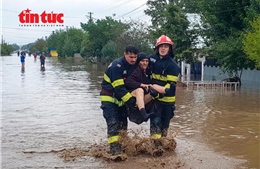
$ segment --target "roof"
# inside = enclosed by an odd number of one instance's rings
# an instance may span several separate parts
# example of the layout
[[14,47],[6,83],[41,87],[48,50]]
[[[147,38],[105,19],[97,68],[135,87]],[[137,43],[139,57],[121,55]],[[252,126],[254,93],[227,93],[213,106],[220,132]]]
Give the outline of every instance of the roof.
[[48,48],[49,52],[51,50],[56,50],[56,48],[54,47],[50,47]]

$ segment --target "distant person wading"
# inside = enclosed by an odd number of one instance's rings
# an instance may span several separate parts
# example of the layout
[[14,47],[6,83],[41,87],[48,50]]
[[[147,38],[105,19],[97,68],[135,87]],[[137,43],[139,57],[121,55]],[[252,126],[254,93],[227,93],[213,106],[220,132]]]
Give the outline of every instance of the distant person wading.
[[25,52],[21,52],[20,60],[21,62],[21,68],[24,69],[25,67]]
[[45,53],[43,51],[40,56],[41,67],[45,67]]

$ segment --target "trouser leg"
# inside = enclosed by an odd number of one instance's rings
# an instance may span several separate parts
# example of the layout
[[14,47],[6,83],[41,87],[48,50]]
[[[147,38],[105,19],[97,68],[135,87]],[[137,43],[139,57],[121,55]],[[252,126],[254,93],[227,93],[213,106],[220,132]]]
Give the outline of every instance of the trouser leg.
[[107,129],[108,143],[110,146],[110,153],[114,155],[117,154],[119,154],[121,151],[121,145],[118,143],[120,135],[119,137],[119,134],[120,130],[126,130],[127,128],[127,118],[122,115],[119,108],[116,104],[103,102],[102,103],[101,107],[103,111],[103,117],[105,118],[107,125]]
[[156,137],[156,138],[161,136],[161,117],[159,115],[155,114],[151,119],[150,117],[150,133],[152,137]]
[[170,121],[172,119],[174,115],[174,106],[164,105],[159,104],[161,103],[157,103],[155,104],[156,108],[155,116],[152,119],[151,117],[150,129],[150,133],[152,137],[156,138],[165,137],[167,136],[167,132],[169,127]]
[[119,131],[122,130],[126,131],[128,126],[127,115],[127,110],[125,106],[121,106],[120,108],[119,106],[119,116],[118,114],[119,120]]
[[162,116],[162,124],[161,129],[162,133],[162,137],[166,137],[167,135],[167,133],[171,119],[174,117],[174,112],[175,108],[176,107],[172,106],[165,105],[163,109]]
[[155,115],[150,118],[150,135],[155,138],[160,138],[161,136],[162,119],[162,108],[159,102],[158,101],[154,101],[153,107],[149,109],[153,111],[154,114]]

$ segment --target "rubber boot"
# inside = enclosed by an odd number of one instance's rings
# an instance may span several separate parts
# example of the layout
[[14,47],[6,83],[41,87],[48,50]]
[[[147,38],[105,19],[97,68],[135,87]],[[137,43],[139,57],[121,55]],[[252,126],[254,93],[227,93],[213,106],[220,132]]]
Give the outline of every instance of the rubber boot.
[[148,114],[145,109],[146,108],[141,108],[143,109],[140,109],[141,114],[143,118],[143,121],[147,122],[149,118],[153,116],[155,114],[152,113]]
[[163,146],[162,142],[158,139],[159,140],[154,140],[154,149],[152,153],[153,156],[156,157],[162,156],[164,152]]
[[168,128],[164,129],[162,131],[162,137],[167,137],[168,129]]
[[110,152],[108,152],[112,155],[116,155],[121,154],[121,144],[120,144],[116,142],[117,143],[111,143],[110,146]]

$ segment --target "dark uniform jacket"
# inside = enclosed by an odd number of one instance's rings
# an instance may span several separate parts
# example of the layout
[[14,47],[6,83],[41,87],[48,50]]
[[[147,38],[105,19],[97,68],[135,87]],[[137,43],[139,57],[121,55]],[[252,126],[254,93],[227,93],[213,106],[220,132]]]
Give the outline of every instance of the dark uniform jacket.
[[129,64],[125,59],[126,58],[122,57],[118,59],[117,59],[110,64],[107,69],[104,75],[104,77],[101,85],[102,89],[100,93],[101,101],[106,102],[111,102],[121,106],[123,105],[123,102],[127,102],[132,96],[127,90],[125,87],[124,81],[128,76],[131,72],[134,67],[134,66]]
[[[152,84],[157,84],[164,87],[169,88],[171,82],[177,83],[179,72],[180,74],[180,69],[176,62],[168,55],[162,58],[157,54],[155,54],[150,56],[150,63],[149,67],[151,68],[152,73],[151,77],[152,81]],[[159,101],[164,104],[170,105],[174,105],[175,101],[175,92],[171,93],[166,93],[163,98],[158,98]]]

